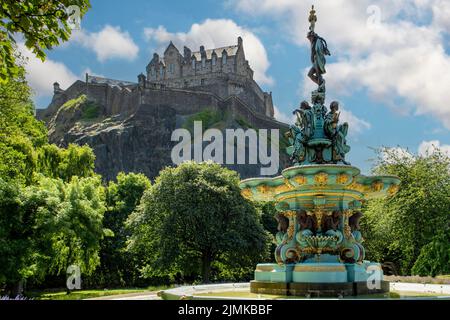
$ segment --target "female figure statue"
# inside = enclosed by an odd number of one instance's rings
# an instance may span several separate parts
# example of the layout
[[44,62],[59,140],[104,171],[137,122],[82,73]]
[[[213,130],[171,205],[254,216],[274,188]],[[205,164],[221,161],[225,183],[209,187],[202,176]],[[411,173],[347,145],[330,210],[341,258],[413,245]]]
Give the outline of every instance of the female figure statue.
[[350,147],[346,143],[346,138],[348,131],[348,122],[338,126],[340,112],[338,112],[339,108],[339,104],[337,101],[333,101],[330,105],[330,112],[326,115],[324,123],[324,127],[325,133],[332,141],[333,154],[332,158],[334,162],[342,161],[345,164],[350,164],[345,161],[345,154],[350,151]]

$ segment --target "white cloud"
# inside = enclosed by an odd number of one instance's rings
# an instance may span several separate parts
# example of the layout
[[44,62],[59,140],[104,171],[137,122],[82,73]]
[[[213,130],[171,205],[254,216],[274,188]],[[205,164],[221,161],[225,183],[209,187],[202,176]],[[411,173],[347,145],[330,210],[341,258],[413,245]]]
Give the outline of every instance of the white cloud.
[[276,106],[274,106],[274,118],[279,121],[285,123],[289,124],[293,124],[295,121],[296,120],[294,115],[290,116],[280,111],[280,109]]
[[[414,113],[419,115],[428,114],[442,122],[446,128],[450,130],[450,109],[448,105],[450,94],[448,87],[450,80],[450,57],[446,52],[445,34],[450,31],[450,3],[446,0],[362,0],[356,1],[336,0],[332,1],[318,0],[315,3],[318,19],[315,30],[327,40],[332,55],[338,58],[337,62],[327,64],[327,89],[340,94],[354,94],[357,89],[366,90],[376,100],[391,104],[402,110],[405,106],[395,106],[391,101],[402,99]],[[277,20],[285,32],[297,45],[310,46],[305,37],[309,25],[308,18],[311,3],[297,0],[233,0],[239,10],[251,15],[263,15]],[[379,21],[368,8],[374,4],[380,12]],[[308,86],[309,80],[303,82]]]
[[241,36],[243,39],[246,58],[254,71],[254,78],[258,83],[272,85],[274,80],[266,74],[270,65],[265,47],[257,36],[249,30],[241,26],[237,25],[234,21],[226,19],[208,19],[199,24],[193,24],[188,32],[180,32],[174,33],[168,32],[164,26],[160,26],[157,28],[144,28],[144,34],[147,40],[154,40],[160,46],[167,46],[171,40],[181,51],[184,45],[190,47],[192,51],[197,51],[202,44],[207,48],[223,47],[237,43],[237,37]]
[[18,43],[18,49],[22,55],[27,58],[27,62],[25,66],[27,73],[26,78],[29,84],[36,94],[36,97],[52,96],[53,92],[53,83],[58,82],[62,88],[66,88],[79,78],[62,63],[47,58],[44,62],[37,58],[35,56],[29,49],[27,49],[23,43]]
[[445,144],[441,144],[441,142],[437,140],[433,140],[429,141],[423,141],[419,146],[418,150],[418,154],[422,156],[426,156],[431,154],[435,152],[437,148],[438,149],[445,154],[447,154],[450,158],[450,145]]
[[371,124],[365,120],[361,119],[356,116],[350,111],[340,107],[340,123],[347,122],[349,125],[349,136],[352,136],[360,133],[371,128]]
[[86,74],[86,73],[92,76],[94,76],[106,78],[106,76],[102,74],[98,73],[97,73],[93,71],[88,67],[84,69],[83,70],[81,73],[81,78],[84,79]]
[[138,56],[139,48],[135,43],[128,32],[122,30],[118,27],[107,25],[99,32],[89,33],[84,30],[76,31],[72,34],[71,42],[79,44],[95,52],[99,61],[103,62],[107,60],[117,58],[129,60],[133,60]]
[[390,163],[396,163],[400,159],[406,162],[406,161],[410,161],[414,160],[414,155],[406,149],[405,148],[397,147],[385,147],[385,148],[381,150],[381,157],[385,162]]

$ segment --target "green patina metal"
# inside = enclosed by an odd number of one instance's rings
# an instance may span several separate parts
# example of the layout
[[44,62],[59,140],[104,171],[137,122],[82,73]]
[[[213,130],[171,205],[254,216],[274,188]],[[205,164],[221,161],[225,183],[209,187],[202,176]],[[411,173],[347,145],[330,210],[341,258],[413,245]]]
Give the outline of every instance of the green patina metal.
[[[297,120],[286,135],[291,145],[286,149],[293,162],[293,166],[282,171],[281,175],[273,178],[257,178],[247,179],[240,182],[243,196],[257,201],[276,201],[278,232],[276,236],[277,246],[275,252],[276,264],[261,264],[257,266],[251,288],[254,293],[270,293],[272,289],[278,294],[282,291],[287,294],[307,292],[309,283],[320,284],[329,284],[341,290],[343,284],[355,283],[357,291],[367,293],[379,293],[389,287],[383,282],[383,273],[379,264],[366,261],[362,235],[359,229],[359,221],[362,216],[361,209],[362,203],[368,199],[393,195],[397,192],[400,182],[399,178],[392,176],[362,176],[359,169],[349,164],[344,157],[351,149],[346,143],[348,123],[339,124],[339,102],[332,101],[329,112],[324,103],[326,94],[325,81],[322,76],[325,71],[325,55],[329,54],[325,40],[319,37],[314,31],[316,20],[314,7],[310,14],[311,27],[307,37],[311,42],[312,67],[309,76],[319,87],[312,92],[311,105],[305,101],[294,112],[297,116]],[[384,284],[379,288],[365,290],[363,283],[368,281],[372,278]],[[273,283],[285,283],[284,287],[274,286]],[[323,287],[326,292],[335,292],[329,287]]]

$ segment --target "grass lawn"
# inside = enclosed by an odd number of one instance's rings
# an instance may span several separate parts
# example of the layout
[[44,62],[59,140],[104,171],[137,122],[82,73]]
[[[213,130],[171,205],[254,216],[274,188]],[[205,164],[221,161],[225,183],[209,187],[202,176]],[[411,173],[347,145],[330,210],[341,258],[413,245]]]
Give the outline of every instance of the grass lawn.
[[384,276],[384,280],[392,282],[416,283],[431,284],[445,284],[450,285],[450,275],[439,275],[435,277],[431,277],[409,276]]
[[26,296],[35,300],[80,300],[89,298],[93,298],[106,296],[127,294],[148,292],[157,291],[170,288],[167,286],[153,286],[145,288],[131,288],[109,289],[76,290],[69,293],[67,293],[65,289],[48,289],[40,291],[32,291],[27,293]]
[[[195,296],[203,296],[230,297],[234,298],[238,297],[243,298],[264,298],[277,300],[278,299],[309,299],[303,296],[285,296],[279,295],[257,294],[248,292],[240,291],[230,291],[226,292],[216,292],[200,293]],[[346,297],[343,299],[393,299],[425,297],[434,297],[443,296],[440,294],[427,293],[407,292],[394,292],[396,291],[386,294],[382,294],[364,295],[353,297]],[[330,298],[338,298],[336,297],[327,297]]]

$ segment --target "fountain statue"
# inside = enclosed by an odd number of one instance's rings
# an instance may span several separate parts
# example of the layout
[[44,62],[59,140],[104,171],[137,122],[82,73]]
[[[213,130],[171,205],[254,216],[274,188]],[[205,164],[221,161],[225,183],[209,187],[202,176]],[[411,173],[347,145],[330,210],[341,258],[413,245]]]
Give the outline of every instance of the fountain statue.
[[326,88],[323,76],[325,72],[325,56],[330,54],[325,40],[314,32],[317,19],[313,5],[309,18],[310,26],[307,36],[311,43],[311,56],[312,66],[308,75],[318,86],[312,93],[311,102],[303,101],[294,112],[296,119],[295,123],[286,134],[291,144],[286,150],[291,157],[293,165],[283,170],[281,175],[273,178],[253,178],[240,181],[243,196],[256,201],[274,201],[277,210],[278,232],[276,236],[275,263],[266,263],[258,264],[255,271],[255,278],[250,284],[251,292],[263,294],[338,296],[345,295],[357,295],[389,292],[389,283],[383,280],[383,274],[380,264],[365,260],[364,240],[359,227],[359,221],[362,215],[360,210],[363,202],[371,198],[395,195],[401,182],[396,176],[365,176],[360,174],[360,170],[346,161],[346,155],[350,150],[346,140],[348,129],[348,123],[340,123],[339,102],[332,101],[328,111],[325,105]]

